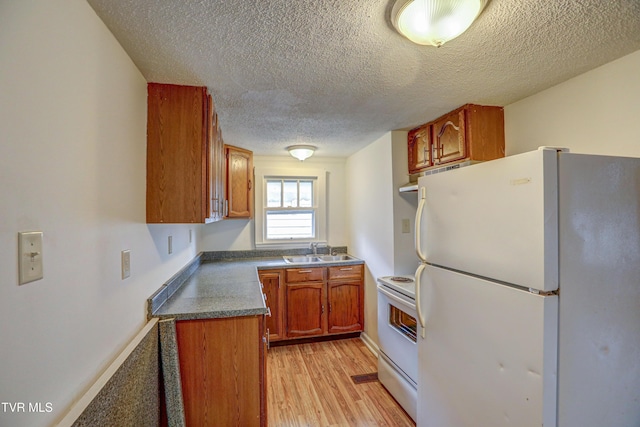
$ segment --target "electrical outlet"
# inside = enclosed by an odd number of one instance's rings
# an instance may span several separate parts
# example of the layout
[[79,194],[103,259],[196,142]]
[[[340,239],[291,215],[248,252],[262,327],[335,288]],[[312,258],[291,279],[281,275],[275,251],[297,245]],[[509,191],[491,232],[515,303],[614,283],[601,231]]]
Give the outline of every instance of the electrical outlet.
[[123,250],[121,253],[121,270],[122,278],[123,280],[129,277],[130,277],[130,270],[131,266],[130,261],[130,250]]
[[20,285],[39,280],[43,278],[43,232],[37,231],[35,232],[19,232],[19,283]]
[[410,233],[410,219],[402,219],[402,233]]
[[170,234],[168,237],[168,254],[172,254],[173,249],[172,246],[172,237]]
[[189,229],[189,243],[192,243],[192,229]]

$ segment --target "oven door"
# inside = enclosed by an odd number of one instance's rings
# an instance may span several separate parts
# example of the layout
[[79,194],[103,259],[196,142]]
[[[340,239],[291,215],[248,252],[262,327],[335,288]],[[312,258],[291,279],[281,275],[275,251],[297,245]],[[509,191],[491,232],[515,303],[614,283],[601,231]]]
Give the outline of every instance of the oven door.
[[407,297],[394,291],[383,285],[378,285],[378,334],[380,350],[410,379],[414,387],[417,387],[417,375],[418,361],[416,339],[417,326],[415,302]]

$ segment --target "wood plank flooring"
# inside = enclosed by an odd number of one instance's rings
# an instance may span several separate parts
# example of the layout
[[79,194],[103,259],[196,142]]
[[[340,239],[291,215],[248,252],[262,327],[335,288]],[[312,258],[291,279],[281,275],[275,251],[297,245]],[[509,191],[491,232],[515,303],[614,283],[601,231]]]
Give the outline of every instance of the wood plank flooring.
[[354,384],[350,376],[377,372],[377,361],[373,355],[359,338],[332,341],[276,347],[272,347],[268,352],[267,361],[267,374],[268,426],[273,427],[299,427],[303,426],[318,427],[392,426],[396,427],[416,425],[378,381]]

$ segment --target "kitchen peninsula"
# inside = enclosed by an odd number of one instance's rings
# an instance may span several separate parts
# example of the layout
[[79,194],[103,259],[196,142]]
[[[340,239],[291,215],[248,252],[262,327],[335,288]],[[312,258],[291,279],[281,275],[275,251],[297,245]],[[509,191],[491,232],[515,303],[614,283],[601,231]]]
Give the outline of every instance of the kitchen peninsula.
[[[157,317],[161,319],[161,348],[168,416],[186,420],[187,425],[205,425],[212,422],[210,414],[215,414],[215,422],[224,425],[266,425],[266,384],[265,369],[268,334],[266,315],[287,319],[285,314],[273,312],[270,301],[265,301],[264,290],[259,278],[259,272],[319,272],[322,280],[313,282],[323,288],[320,302],[323,320],[325,316],[327,278],[331,269],[356,270],[361,277],[364,261],[348,256],[289,257],[286,262],[284,256],[264,251],[203,252],[148,299],[148,318]],[[362,281],[360,276],[358,282],[348,280],[348,284],[359,283],[358,300],[354,306],[360,306],[362,302]],[[357,317],[361,331],[363,324],[360,311],[349,315]],[[286,300],[278,304],[281,310],[287,310]]]

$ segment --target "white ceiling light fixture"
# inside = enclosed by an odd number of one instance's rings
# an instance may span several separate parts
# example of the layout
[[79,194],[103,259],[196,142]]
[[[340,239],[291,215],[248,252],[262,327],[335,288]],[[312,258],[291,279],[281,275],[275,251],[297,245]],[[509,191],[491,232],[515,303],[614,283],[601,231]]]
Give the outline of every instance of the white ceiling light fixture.
[[303,161],[313,155],[317,147],[309,145],[293,145],[286,148],[292,157],[299,159],[297,160]]
[[448,41],[457,37],[467,30],[483,9],[489,0],[397,0],[392,10],[392,23],[400,33],[413,42],[422,45],[431,45],[439,47]]

